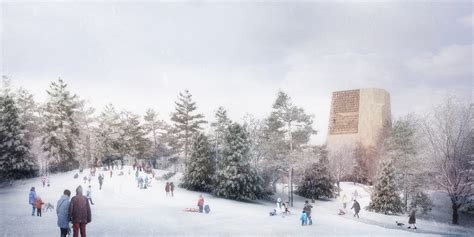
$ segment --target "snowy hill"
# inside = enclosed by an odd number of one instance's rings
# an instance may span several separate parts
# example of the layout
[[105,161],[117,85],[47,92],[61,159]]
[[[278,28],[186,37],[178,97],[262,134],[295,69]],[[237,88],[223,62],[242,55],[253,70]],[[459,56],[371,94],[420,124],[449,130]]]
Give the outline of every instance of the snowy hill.
[[[92,223],[87,225],[88,236],[444,236],[448,235],[469,236],[474,235],[474,229],[458,227],[421,220],[417,233],[395,226],[395,220],[406,222],[407,216],[387,216],[361,211],[359,219],[353,218],[350,212],[342,217],[337,215],[338,209],[342,207],[341,201],[318,201],[313,204],[313,225],[301,227],[299,220],[299,214],[302,209],[304,198],[296,197],[292,215],[283,217],[279,216],[272,217],[267,214],[275,206],[273,203],[260,201],[252,203],[240,202],[218,198],[208,194],[203,194],[205,201],[211,208],[211,214],[205,214],[184,212],[184,208],[195,208],[200,193],[176,188],[174,197],[166,197],[164,189],[165,181],[153,180],[152,187],[145,189],[138,189],[133,173],[129,176],[127,171],[124,176],[118,176],[115,170],[112,179],[106,171],[103,189],[98,190],[98,182],[96,177],[92,180],[93,200],[95,204],[92,208]],[[65,188],[69,189],[74,193],[79,184],[83,185],[82,176],[73,180],[74,171],[50,176],[51,187],[42,187],[39,178],[16,182],[12,187],[0,188],[0,207],[2,214],[0,218],[0,236],[59,236],[59,229],[56,225],[56,212],[43,213],[43,217],[31,217],[31,209],[28,203],[28,193],[31,186],[35,186],[38,194],[46,202],[51,202],[54,206]],[[357,190],[360,196],[361,207],[368,205],[369,195],[366,187],[349,183],[342,183],[343,192],[350,198],[353,191]],[[179,182],[179,173],[170,181]],[[160,176],[165,171],[158,171]],[[89,174],[87,169],[83,174]],[[125,167],[125,171],[132,168]]]

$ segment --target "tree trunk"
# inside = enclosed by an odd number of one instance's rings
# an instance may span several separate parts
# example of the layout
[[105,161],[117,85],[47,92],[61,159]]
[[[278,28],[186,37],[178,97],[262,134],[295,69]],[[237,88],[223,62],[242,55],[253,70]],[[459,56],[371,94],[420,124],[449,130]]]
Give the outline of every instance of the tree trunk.
[[291,201],[292,191],[292,168],[290,168],[289,175],[288,191],[288,200],[290,204],[291,208],[293,206],[292,199]]
[[337,195],[339,198],[340,194],[340,181],[338,178],[337,183]]
[[457,204],[453,204],[452,207],[453,212],[452,215],[452,224],[453,224],[457,225],[458,223],[459,216],[458,213],[459,206]]

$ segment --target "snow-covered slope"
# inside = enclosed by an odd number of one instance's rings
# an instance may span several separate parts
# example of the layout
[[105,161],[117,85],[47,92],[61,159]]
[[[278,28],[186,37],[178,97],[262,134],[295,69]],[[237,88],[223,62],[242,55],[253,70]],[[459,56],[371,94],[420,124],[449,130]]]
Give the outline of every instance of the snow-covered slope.
[[[349,213],[344,216],[337,216],[337,210],[343,205],[338,201],[319,201],[314,204],[313,215],[314,225],[302,227],[299,222],[299,215],[305,200],[297,196],[292,215],[271,217],[267,214],[274,207],[274,203],[264,202],[247,203],[217,198],[204,193],[205,203],[210,205],[212,212],[208,214],[183,212],[183,208],[195,208],[200,193],[176,188],[174,197],[167,197],[164,190],[165,182],[154,180],[153,186],[147,189],[138,189],[133,173],[129,176],[127,171],[124,176],[118,176],[116,171],[111,179],[109,173],[105,172],[104,187],[99,191],[97,177],[92,180],[93,200],[96,205],[92,205],[92,222],[87,226],[88,236],[282,236],[444,236],[454,234],[469,236],[474,233],[472,229],[464,228],[455,228],[444,225],[420,222],[418,232],[409,231],[404,228],[396,228],[395,220],[407,221],[405,217],[388,217],[362,210],[360,219],[354,219]],[[77,186],[82,183],[82,179],[73,179],[74,171],[50,176],[51,187],[43,188],[39,178],[16,182],[12,187],[0,188],[0,236],[55,236],[60,234],[56,224],[56,213],[46,212],[42,217],[31,216],[31,209],[28,203],[28,193],[31,186],[35,186],[42,199],[55,205],[65,188],[69,189],[74,193]],[[367,205],[369,196],[362,186],[343,183],[343,190],[349,194],[358,189],[362,206]],[[172,179],[176,184],[179,179],[178,175]],[[126,167],[125,171],[131,168]]]

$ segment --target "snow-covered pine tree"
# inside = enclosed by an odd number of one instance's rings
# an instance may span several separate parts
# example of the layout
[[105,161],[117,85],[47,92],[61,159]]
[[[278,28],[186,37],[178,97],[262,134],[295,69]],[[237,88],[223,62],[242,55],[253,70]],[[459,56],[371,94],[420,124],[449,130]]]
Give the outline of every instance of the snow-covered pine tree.
[[41,121],[39,115],[39,111],[38,104],[34,100],[33,95],[26,90],[21,87],[16,93],[15,97],[15,101],[18,108],[19,114],[20,123],[25,125],[25,129],[27,130],[25,135],[30,144],[34,143],[35,138],[40,137],[40,127]]
[[180,143],[177,144],[184,154],[184,161],[186,162],[188,158],[190,145],[191,141],[193,135],[201,129],[201,124],[206,123],[203,119],[204,115],[196,113],[195,112],[197,108],[196,103],[192,100],[192,96],[187,89],[183,93],[179,93],[178,99],[175,103],[176,107],[175,108],[176,111],[172,113],[171,119],[174,123],[174,127],[173,132],[176,136]]
[[298,194],[304,197],[314,199],[318,199],[322,197],[327,198],[333,198],[337,192],[335,184],[336,182],[329,170],[329,162],[327,152],[325,148],[323,148],[318,161],[306,169],[299,187],[298,188]]
[[36,161],[30,150],[30,145],[25,136],[26,130],[19,117],[19,112],[14,100],[10,95],[6,94],[7,95],[0,95],[0,172],[0,180],[14,179],[37,176],[38,170],[38,166]]
[[67,85],[61,78],[56,82],[52,82],[50,88],[47,92],[49,97],[43,111],[43,119],[44,117],[42,146],[43,150],[47,152],[48,165],[50,172],[58,172],[71,170],[79,167],[79,163],[76,156],[76,146],[79,139],[79,129],[76,119],[76,115],[78,107],[78,99],[76,95],[72,95],[67,89]]
[[75,114],[78,127],[80,132],[79,139],[75,147],[77,156],[79,157],[80,167],[90,167],[91,165],[95,165],[94,152],[96,148],[96,144],[93,143],[94,138],[93,127],[93,123],[95,122],[95,118],[93,116],[95,109],[87,105],[85,101],[80,101],[78,104],[78,109]]
[[145,138],[146,134],[142,124],[140,123],[139,116],[130,112],[121,112],[121,141],[124,143],[120,149],[122,155],[128,155],[135,158],[141,159],[145,159],[150,157],[149,153],[151,145],[151,141]]
[[231,199],[240,200],[244,200],[248,199],[253,200],[258,198],[262,195],[263,189],[261,185],[261,179],[255,170],[251,167],[249,157],[249,145],[248,134],[242,126],[236,123],[229,126],[225,136],[225,141],[224,145],[223,158],[219,166],[224,168],[217,170],[216,183],[213,191],[216,195]]
[[108,104],[97,118],[98,122],[97,130],[96,128],[95,132],[95,136],[97,143],[97,158],[95,161],[96,163],[100,163],[102,158],[109,156],[116,156],[121,154],[119,150],[122,145],[123,141],[121,139],[121,126],[120,115],[116,112],[115,108],[112,104]]
[[165,121],[161,120],[156,112],[152,109],[148,109],[145,114],[144,119],[145,123],[144,123],[143,127],[147,135],[151,135],[151,139],[153,143],[153,148],[151,154],[152,152],[153,157],[157,158],[160,151],[160,147],[164,146],[163,145],[161,140],[166,132],[166,125]]
[[393,165],[391,160],[387,159],[381,163],[381,168],[378,173],[376,182],[374,190],[372,191],[371,200],[368,208],[373,211],[386,214],[395,214],[403,212],[402,208],[403,204],[397,192],[397,185],[395,181],[395,174]]
[[183,176],[181,186],[189,190],[209,192],[212,191],[212,184],[215,172],[215,166],[214,162],[213,155],[210,144],[207,137],[204,134],[200,133],[195,136],[191,149],[190,157],[186,165],[186,171]]
[[231,123],[231,120],[228,118],[226,109],[222,107],[219,107],[215,114],[215,122],[211,123],[211,127],[213,128],[213,135],[212,137],[213,149],[212,149],[215,155],[215,159],[218,160],[222,159],[223,150],[224,138],[227,128]]

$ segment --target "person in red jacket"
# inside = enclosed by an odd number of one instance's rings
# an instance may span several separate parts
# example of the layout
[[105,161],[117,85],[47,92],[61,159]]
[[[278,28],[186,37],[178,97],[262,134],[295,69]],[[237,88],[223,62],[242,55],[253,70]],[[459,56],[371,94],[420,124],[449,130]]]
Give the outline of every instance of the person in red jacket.
[[40,217],[42,216],[42,211],[41,213],[42,207],[44,203],[40,197],[38,196],[35,201],[35,205],[37,209],[37,216],[41,216]]
[[69,208],[69,213],[73,227],[73,236],[78,237],[80,232],[82,237],[86,237],[86,224],[91,223],[91,211],[89,203],[87,198],[83,194],[82,186],[78,186],[76,190],[76,195],[71,200]]
[[203,211],[204,201],[204,197],[203,199],[202,195],[200,195],[198,201],[197,205],[199,208],[199,212],[202,213]]

